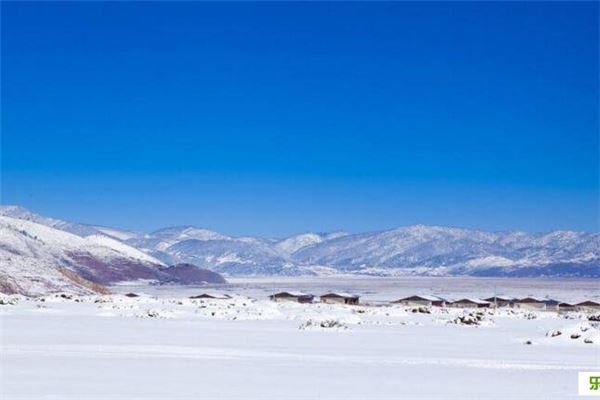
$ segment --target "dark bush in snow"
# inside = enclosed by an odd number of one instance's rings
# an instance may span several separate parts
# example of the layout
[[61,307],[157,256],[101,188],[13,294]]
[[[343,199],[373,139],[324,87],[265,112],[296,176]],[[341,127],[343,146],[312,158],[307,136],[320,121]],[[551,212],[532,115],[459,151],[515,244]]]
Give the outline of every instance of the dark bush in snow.
[[600,313],[596,313],[588,316],[588,320],[591,321],[600,322]]
[[320,328],[327,329],[332,329],[343,330],[348,329],[347,325],[346,325],[339,321],[334,319],[329,319],[325,320],[317,321],[310,319],[299,326],[299,329],[303,330],[308,329]]
[[16,305],[18,302],[18,298],[14,297],[7,297],[5,298],[0,298],[0,305]]
[[449,323],[455,324],[466,325],[479,325],[486,320],[484,312],[480,311],[471,311],[455,318],[455,319],[449,321]]

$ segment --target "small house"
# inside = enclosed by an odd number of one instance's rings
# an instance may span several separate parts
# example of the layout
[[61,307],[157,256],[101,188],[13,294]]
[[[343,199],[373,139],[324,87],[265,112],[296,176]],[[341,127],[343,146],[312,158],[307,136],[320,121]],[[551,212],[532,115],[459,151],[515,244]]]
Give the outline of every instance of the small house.
[[576,304],[576,306],[579,311],[590,312],[595,312],[600,311],[600,302],[588,300],[587,301],[583,301]]
[[510,307],[513,305],[514,299],[508,297],[498,296],[493,296],[485,299],[484,300],[488,302],[493,306],[496,307]]
[[415,295],[403,298],[402,298],[392,302],[392,303],[397,304],[414,307],[423,306],[432,306],[443,307],[445,304],[445,300],[441,298],[436,296],[426,295]]
[[471,298],[463,298],[450,302],[447,306],[458,308],[485,308],[490,307],[490,302],[479,299]]
[[280,292],[269,296],[270,300],[278,302],[287,301],[302,303],[311,303],[315,297],[311,294],[306,294],[306,293],[291,291],[293,292],[285,291],[284,292]]
[[553,311],[559,311],[559,304],[562,303],[557,300],[551,299],[547,299],[543,301],[546,305],[546,310]]
[[559,312],[567,312],[578,311],[578,307],[575,304],[566,302],[559,302],[557,308]]
[[517,299],[514,303],[513,307],[521,309],[532,310],[546,310],[546,302],[541,299],[533,297],[524,297],[526,298]]
[[209,299],[224,300],[229,299],[232,297],[227,294],[207,293],[204,293],[188,297],[191,299]]
[[333,304],[340,304],[355,305],[359,304],[359,296],[346,293],[339,293],[331,292],[324,295],[320,296],[320,300],[322,303]]

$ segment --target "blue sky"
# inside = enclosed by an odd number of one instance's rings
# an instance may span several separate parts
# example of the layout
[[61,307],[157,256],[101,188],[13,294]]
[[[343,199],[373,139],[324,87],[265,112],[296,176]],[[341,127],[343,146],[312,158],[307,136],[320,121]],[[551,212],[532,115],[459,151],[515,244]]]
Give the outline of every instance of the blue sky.
[[369,231],[416,223],[447,225],[496,230],[599,230],[598,3],[482,2],[450,3],[165,3],[118,2],[2,3],[2,204],[19,204],[44,214],[77,221],[149,230],[169,225],[194,224],[231,234],[277,236],[312,230]]

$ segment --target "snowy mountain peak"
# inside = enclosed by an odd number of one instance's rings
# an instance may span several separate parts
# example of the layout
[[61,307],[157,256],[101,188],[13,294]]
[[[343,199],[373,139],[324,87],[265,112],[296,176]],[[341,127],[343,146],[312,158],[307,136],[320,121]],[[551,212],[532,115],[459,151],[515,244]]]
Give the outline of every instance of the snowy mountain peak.
[[338,238],[350,235],[350,233],[342,230],[338,230],[336,231],[320,233],[319,234],[319,235],[327,240],[337,239]]
[[400,227],[390,230],[390,232],[408,234],[417,237],[431,237],[447,235],[448,236],[458,236],[480,234],[485,232],[461,228],[418,224],[408,226]]
[[29,210],[17,205],[0,205],[0,214],[4,215],[11,214],[21,214],[29,213]]
[[7,206],[0,206],[0,216],[10,217],[12,218],[34,222],[43,225],[54,228],[80,236],[101,235],[107,236],[121,240],[125,238],[131,238],[140,234],[135,232],[99,226],[95,226],[84,224],[68,222],[63,220],[47,217],[40,215],[20,206],[9,205]]
[[177,226],[165,228],[152,232],[151,236],[157,237],[168,240],[186,240],[190,239],[201,240],[218,240],[229,239],[229,237],[210,230],[193,226]]
[[275,243],[276,248],[281,251],[288,254],[292,254],[304,248],[327,241],[332,240],[349,235],[346,231],[334,231],[332,232],[323,232],[319,233],[309,232],[288,237]]
[[315,244],[320,243],[324,240],[322,236],[318,234],[314,233],[306,233],[293,236],[278,242],[275,246],[277,248],[285,253],[292,254],[301,249]]
[[64,224],[67,222],[61,220],[42,216],[27,209],[23,207],[15,205],[0,205],[0,216],[8,217],[35,222],[48,226],[54,226]]

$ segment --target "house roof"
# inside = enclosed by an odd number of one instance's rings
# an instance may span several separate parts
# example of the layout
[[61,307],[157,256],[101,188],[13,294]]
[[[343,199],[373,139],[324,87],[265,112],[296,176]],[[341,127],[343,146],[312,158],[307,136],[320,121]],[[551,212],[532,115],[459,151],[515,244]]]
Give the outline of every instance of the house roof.
[[527,296],[529,297],[519,298],[521,299],[516,299],[517,302],[527,302],[531,303],[533,302],[544,303],[545,301],[544,299],[536,298],[537,297]]
[[561,306],[575,306],[575,304],[570,302],[559,302],[558,305]]
[[502,296],[494,296],[484,299],[485,301],[494,302],[494,300],[507,301],[512,301],[515,299],[513,298]]
[[198,295],[190,296],[190,299],[199,298],[205,298],[224,299],[228,299],[232,297],[227,294],[212,293],[206,292]]
[[575,304],[576,305],[580,306],[581,305],[591,305],[600,306],[600,302],[592,300],[584,300],[586,301],[582,301]]
[[468,302],[476,304],[491,304],[487,301],[481,300],[482,299],[472,298],[462,298],[451,302],[453,303]]
[[430,301],[441,301],[445,300],[441,298],[436,296],[430,295],[412,295],[407,297],[401,298],[398,300],[397,301],[409,300],[415,298],[417,298]]
[[560,301],[553,299],[547,299],[543,301],[545,304],[550,305],[556,305],[561,303]]
[[283,295],[288,295],[294,297],[315,297],[311,294],[309,294],[297,291],[281,291],[283,292],[279,292],[272,295],[274,296]]
[[355,299],[359,298],[359,296],[344,292],[330,292],[320,296],[321,297],[331,297],[348,298]]

